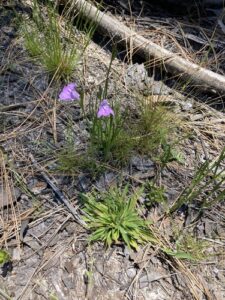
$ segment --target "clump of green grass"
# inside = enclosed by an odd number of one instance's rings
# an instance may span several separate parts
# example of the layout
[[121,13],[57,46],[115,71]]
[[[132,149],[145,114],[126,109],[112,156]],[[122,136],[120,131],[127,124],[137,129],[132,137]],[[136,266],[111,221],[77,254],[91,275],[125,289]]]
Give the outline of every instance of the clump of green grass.
[[[134,153],[138,151],[144,154],[147,154],[154,157],[158,151],[158,155],[163,165],[170,161],[178,159],[175,155],[173,150],[167,139],[170,132],[168,123],[172,120],[165,118],[166,112],[160,108],[150,110],[148,108],[142,108],[135,124],[132,116],[132,112],[125,108],[123,112],[119,101],[109,101],[102,98],[107,92],[100,92],[96,98],[92,97],[88,107],[84,109],[82,102],[82,96],[80,103],[87,126],[90,137],[88,144],[86,156],[90,158],[90,161],[95,161],[111,163],[114,165],[119,166],[126,164]],[[74,146],[65,146],[65,150],[59,158],[61,165],[65,167],[64,171],[69,171],[69,169],[74,169],[75,165],[77,166],[77,160],[81,161],[81,157],[76,158]],[[108,115],[101,115],[102,109]]]
[[207,250],[209,246],[209,242],[198,238],[194,236],[192,232],[187,231],[187,229],[180,229],[176,226],[172,226],[172,230],[173,234],[172,238],[173,242],[173,246],[170,249],[166,247],[164,249],[165,253],[166,253],[179,259],[187,259],[195,261],[199,261],[207,258]]
[[136,148],[143,154],[147,154],[156,152],[162,145],[168,144],[169,136],[174,133],[176,128],[176,124],[175,119],[166,107],[156,102],[153,102],[152,96],[147,96],[149,97],[144,97],[139,100],[139,110],[138,117],[136,121],[136,134],[138,138]]
[[[111,108],[106,102],[107,100],[105,99],[99,104],[98,111],[94,112],[91,116],[89,129],[91,146],[96,149],[100,154],[104,160],[109,160],[111,151],[115,144],[122,129],[123,123],[122,125],[123,120],[120,114],[119,110],[112,106]],[[99,111],[101,114],[101,110],[103,106],[104,101],[105,101],[106,105],[104,105],[105,109],[109,111],[109,114],[105,116],[99,116]]]
[[184,159],[182,154],[177,148],[178,141],[175,140],[170,143],[166,143],[161,145],[161,155],[159,156],[159,160],[161,164],[161,169],[163,169],[169,162],[176,161],[181,164],[185,163],[184,162]]
[[91,232],[90,241],[103,241],[108,247],[114,243],[119,243],[122,241],[129,247],[137,249],[139,244],[155,241],[155,239],[148,226],[148,222],[142,219],[137,210],[137,203],[140,196],[141,190],[135,192],[131,194],[128,190],[128,185],[123,190],[117,187],[113,188],[106,192],[101,193],[93,192],[82,196],[84,203],[85,221],[86,221]]
[[[89,114],[89,119],[87,120],[90,136],[90,142],[89,147],[92,152],[100,161],[109,162],[113,163],[115,165],[122,165],[127,162],[132,153],[132,149],[135,141],[130,138],[130,134],[126,131],[125,124],[127,120],[126,113],[122,113],[120,109],[119,104],[112,101],[111,107],[112,109],[113,115],[99,117],[99,112],[101,109],[101,102],[97,109]],[[99,104],[99,98],[95,101]],[[96,104],[93,105],[96,106]]]
[[127,164],[132,156],[133,152],[134,154],[135,144],[135,140],[130,137],[132,137],[128,129],[127,131],[125,127],[123,127],[114,143],[114,145],[111,150],[112,154],[112,162],[117,166],[123,166]]
[[79,168],[81,164],[82,157],[79,156],[75,150],[76,149],[72,150],[71,148],[64,147],[63,149],[56,154],[57,164],[58,162],[57,169],[58,170],[64,173],[72,175],[72,174],[76,174],[79,170]]
[[101,171],[103,167],[99,164],[97,162],[92,152],[88,150],[84,153],[80,153],[76,147],[75,142],[75,138],[73,128],[73,120],[68,120],[67,127],[65,131],[65,140],[64,147],[58,151],[56,153],[57,166],[57,170],[66,174],[72,176],[79,173],[80,171],[90,173],[95,176]]
[[121,104],[118,100],[116,102],[114,99],[111,101],[107,100],[109,77],[112,64],[117,52],[115,46],[112,51],[112,55],[107,72],[104,87],[99,87],[99,90],[97,94],[97,97],[90,101],[88,108],[88,114],[85,114],[89,130],[90,136],[90,148],[96,155],[100,160],[114,162],[114,164],[119,164],[127,162],[128,158],[131,154],[132,145],[132,141],[125,127],[125,125],[128,119],[128,112],[122,113]]
[[167,203],[167,199],[165,193],[165,188],[163,187],[157,186],[154,182],[150,182],[150,181],[145,184],[146,194],[146,200],[147,198],[146,204],[147,206],[151,206],[157,204],[162,204],[164,207]]
[[1,249],[0,250],[0,264],[3,264],[9,261],[10,261],[10,255],[5,250]]
[[209,243],[206,241],[198,239],[191,234],[184,234],[186,235],[182,235],[177,239],[176,244],[176,251],[179,253],[185,253],[189,254],[192,260],[201,260],[206,259],[206,251],[208,248],[209,247]]
[[[31,55],[37,59],[44,66],[46,70],[56,78],[67,78],[71,76],[79,60],[83,54],[87,46],[94,31],[95,25],[90,23],[89,32],[88,30],[83,41],[75,30],[73,25],[76,16],[68,18],[65,14],[60,17],[57,12],[57,4],[53,5],[50,1],[44,9],[36,0],[34,0],[32,9],[33,13],[31,18],[22,21],[21,32],[24,38],[25,46]],[[80,23],[79,17],[77,23]]]
[[95,160],[95,158],[92,153],[78,154],[76,150],[71,150],[71,148],[66,148],[66,147],[60,151],[56,154],[57,164],[57,171],[63,172],[65,174],[72,176],[79,174],[80,172],[84,172],[92,175],[94,178],[104,170],[104,166],[99,163],[99,162]]
[[[138,212],[137,202],[143,190],[141,189],[133,193],[128,192],[128,185],[123,189],[116,187],[112,188],[108,191],[99,193],[97,191],[81,195],[83,203],[84,220],[91,231],[90,242],[102,241],[108,248],[113,244],[125,243],[130,248],[138,249],[138,245],[141,244],[152,243],[152,246],[157,246],[165,253],[170,256],[176,257],[177,259],[200,260],[204,258],[207,245],[204,241],[198,240],[191,235],[187,234],[176,234],[175,232],[173,237],[174,241],[174,245],[168,244],[162,237],[162,240],[156,229],[156,236],[154,233],[154,229],[149,228],[150,223],[143,219]],[[158,191],[153,193],[158,196]]]
[[201,209],[211,207],[216,203],[220,201],[224,200],[225,194],[225,169],[224,165],[225,161],[225,146],[220,154],[218,158],[213,161],[207,160],[202,164],[196,172],[191,182],[183,191],[175,202],[169,210],[171,214],[173,212],[184,204],[188,204],[197,201]]
[[[116,50],[114,47],[106,76],[104,87],[100,86],[96,96],[92,96],[88,105],[85,107],[83,101],[83,93],[81,93],[80,101],[80,105],[83,116],[86,121],[90,139],[89,139],[87,155],[92,160],[108,163],[118,166],[126,164],[134,153],[138,151],[143,154],[147,154],[153,157],[157,153],[162,162],[163,166],[168,162],[177,159],[172,148],[171,143],[169,145],[169,136],[176,126],[174,124],[174,120],[166,109],[161,105],[156,105],[151,98],[144,98],[140,100],[135,118],[133,118],[134,112],[129,111],[126,107],[121,107],[121,102],[117,99],[108,100],[107,98],[110,72],[113,60],[116,55]],[[65,151],[60,155],[59,160],[65,171],[69,171],[69,169],[74,169],[75,165],[77,166],[77,161],[73,148],[66,147]],[[81,158],[79,155],[78,160]]]

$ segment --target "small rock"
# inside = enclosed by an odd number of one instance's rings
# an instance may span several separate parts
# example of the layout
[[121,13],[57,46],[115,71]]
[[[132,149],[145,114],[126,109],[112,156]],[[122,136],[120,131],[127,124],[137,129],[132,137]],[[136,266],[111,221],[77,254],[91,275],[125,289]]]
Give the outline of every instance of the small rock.
[[49,247],[52,247],[56,245],[61,237],[58,236],[60,235],[57,235],[48,243]]
[[78,179],[78,185],[77,183],[78,187],[77,185],[79,191],[83,192],[87,192],[89,189],[91,182],[90,178],[88,178],[88,177],[84,175],[80,175]]
[[21,257],[21,249],[19,248],[15,248],[13,249],[12,260],[15,261],[20,261]]
[[[151,289],[147,289],[143,292],[144,296],[144,299],[147,300],[169,300],[171,299],[171,295],[170,297],[169,295],[165,293],[164,289],[160,287],[156,287],[158,288],[154,288],[150,290]],[[173,299],[175,299],[174,297]],[[177,297],[176,299],[178,299]],[[180,297],[179,299],[181,299]]]
[[73,274],[71,273],[72,274],[65,276],[65,274],[62,278],[62,280],[64,284],[66,287],[66,288],[71,289],[73,289],[75,285]]
[[11,37],[14,37],[15,35],[15,28],[6,26],[5,26],[0,29],[2,29],[2,33],[3,31],[7,36]]
[[135,172],[135,174],[133,176],[135,179],[142,180],[151,178],[155,176],[156,174],[156,173],[154,169],[150,169],[149,171],[142,173],[144,172]]
[[148,287],[149,284],[147,276],[145,275],[146,276],[142,276],[139,280],[139,285],[140,289],[142,289],[146,287]]
[[72,261],[71,260],[67,260],[64,264],[64,267],[69,274],[73,273],[75,268],[74,269],[74,265]]
[[39,180],[34,179],[32,183],[29,184],[30,188],[30,189],[35,195],[39,195],[41,192],[47,188],[47,183],[42,181],[37,181]]
[[156,280],[162,276],[162,274],[155,272],[149,273],[148,271],[148,274],[143,276],[139,279],[139,282],[140,288],[143,288],[149,285],[149,283],[150,283]]
[[149,169],[154,167],[155,166],[154,162],[147,158],[142,157],[138,156],[135,156],[131,158],[131,165],[137,169],[137,170],[142,171],[148,171]]
[[11,273],[13,269],[13,265],[11,261],[7,261],[9,262],[5,262],[1,268],[1,270],[0,275],[3,277],[5,277],[9,274],[7,273]]
[[129,67],[125,76],[125,82],[128,88],[130,88],[137,91],[143,91],[149,88],[152,81],[152,80],[148,75],[147,71],[145,68],[144,64],[139,64],[137,63],[130,66]]
[[224,226],[222,226],[219,224],[217,224],[216,227],[216,232],[220,239],[225,239],[225,233]]
[[99,260],[95,263],[95,267],[97,271],[101,274],[104,274],[104,262],[100,260]]
[[107,189],[109,187],[115,184],[116,184],[117,174],[116,174],[112,172],[105,172],[100,178],[96,184],[97,187],[101,190]]
[[171,89],[165,85],[162,81],[154,81],[151,86],[151,94],[154,95],[158,95],[162,96],[163,95],[167,95],[171,94]]
[[158,267],[162,265],[161,261],[159,261],[161,260],[156,257],[152,256],[151,259],[150,258],[152,264]]
[[192,103],[190,102],[181,102],[180,104],[182,111],[190,111],[193,107]]
[[39,243],[34,239],[30,240],[32,239],[28,236],[25,236],[24,240],[23,238],[23,242],[27,244],[33,251],[35,251],[39,250],[41,246],[40,243]]
[[128,277],[130,278],[134,278],[136,276],[137,270],[134,268],[129,268],[129,270],[128,268],[126,272]]
[[75,232],[77,225],[76,223],[70,223],[65,227],[67,228],[65,228],[69,236],[72,236]]

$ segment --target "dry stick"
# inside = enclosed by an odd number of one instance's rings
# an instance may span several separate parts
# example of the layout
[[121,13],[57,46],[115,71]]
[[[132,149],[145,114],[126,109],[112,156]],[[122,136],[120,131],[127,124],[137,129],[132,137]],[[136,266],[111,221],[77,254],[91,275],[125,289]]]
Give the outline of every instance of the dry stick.
[[32,162],[38,171],[39,171],[43,178],[46,182],[51,188],[59,199],[67,208],[73,216],[76,221],[82,226],[86,228],[86,223],[82,220],[77,212],[77,211],[70,203],[65,197],[63,194],[56,186],[43,170],[38,166],[37,162],[34,158],[32,154],[30,152],[29,156]]
[[3,112],[5,112],[15,110],[19,108],[26,108],[26,105],[29,103],[14,103],[16,104],[7,105],[9,106],[1,105],[0,103],[0,113]]
[[[170,72],[176,75],[180,75],[182,79],[194,84],[201,90],[207,90],[213,92],[219,92],[225,95],[225,77],[210,70],[204,68],[181,57],[177,54],[172,53],[140,35],[123,24],[113,17],[106,14],[100,11],[94,6],[85,0],[70,0],[71,4],[87,19],[91,21],[96,21],[98,25],[97,29],[117,41],[126,45],[133,45],[133,50],[147,61],[151,58],[160,62],[166,71]],[[68,0],[60,0],[64,4],[68,2]]]
[[2,298],[8,300],[12,300],[12,298],[5,293],[1,288],[0,291],[0,296],[2,296]]

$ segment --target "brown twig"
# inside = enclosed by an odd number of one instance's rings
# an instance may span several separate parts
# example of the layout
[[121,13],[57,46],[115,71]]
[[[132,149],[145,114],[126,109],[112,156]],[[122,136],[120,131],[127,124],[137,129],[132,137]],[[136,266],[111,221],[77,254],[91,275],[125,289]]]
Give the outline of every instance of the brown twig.
[[31,153],[30,152],[29,157],[35,167],[40,173],[43,178],[46,182],[51,188],[57,197],[60,201],[60,202],[64,204],[73,216],[77,223],[86,228],[86,224],[80,217],[77,211],[66,198],[63,194],[58,188],[47,175],[41,168],[42,167],[39,167],[37,162]]

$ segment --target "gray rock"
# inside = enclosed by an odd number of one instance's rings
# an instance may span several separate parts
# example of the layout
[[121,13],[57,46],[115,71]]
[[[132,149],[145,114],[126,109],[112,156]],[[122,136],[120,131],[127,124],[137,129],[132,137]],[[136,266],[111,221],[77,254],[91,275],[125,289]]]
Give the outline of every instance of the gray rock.
[[73,274],[69,274],[71,275],[64,276],[63,275],[62,280],[64,284],[66,287],[66,288],[71,289],[73,289],[75,285],[74,277]]
[[112,172],[105,172],[100,178],[96,184],[97,188],[99,188],[101,190],[107,189],[110,186],[116,183],[116,180],[118,175]]
[[86,177],[88,176],[83,175],[79,175],[78,179],[78,183],[77,186],[79,190],[79,191],[83,192],[87,192],[89,189],[91,182],[90,178]]
[[193,108],[193,104],[190,102],[180,102],[180,104],[182,111],[189,111]]
[[154,167],[155,165],[155,163],[151,160],[147,158],[144,158],[140,156],[135,156],[131,158],[131,165],[137,169],[137,170],[142,171],[148,171],[149,169]]
[[150,89],[150,94],[155,95],[167,95],[172,94],[172,90],[168,87],[161,81],[154,81],[151,86]]
[[163,275],[157,272],[151,272],[153,273],[147,272],[149,273],[145,275],[140,278],[139,281],[140,288],[143,288],[148,286],[149,284],[150,283],[156,280],[162,276]]
[[130,278],[134,278],[136,276],[137,270],[136,269],[131,267],[132,268],[127,269],[126,272],[128,277]]
[[129,67],[125,76],[125,82],[128,88],[138,91],[143,91],[150,88],[151,82],[152,82],[152,78],[148,77],[148,74],[146,69],[145,68],[144,64],[139,64],[137,63],[130,66]]

